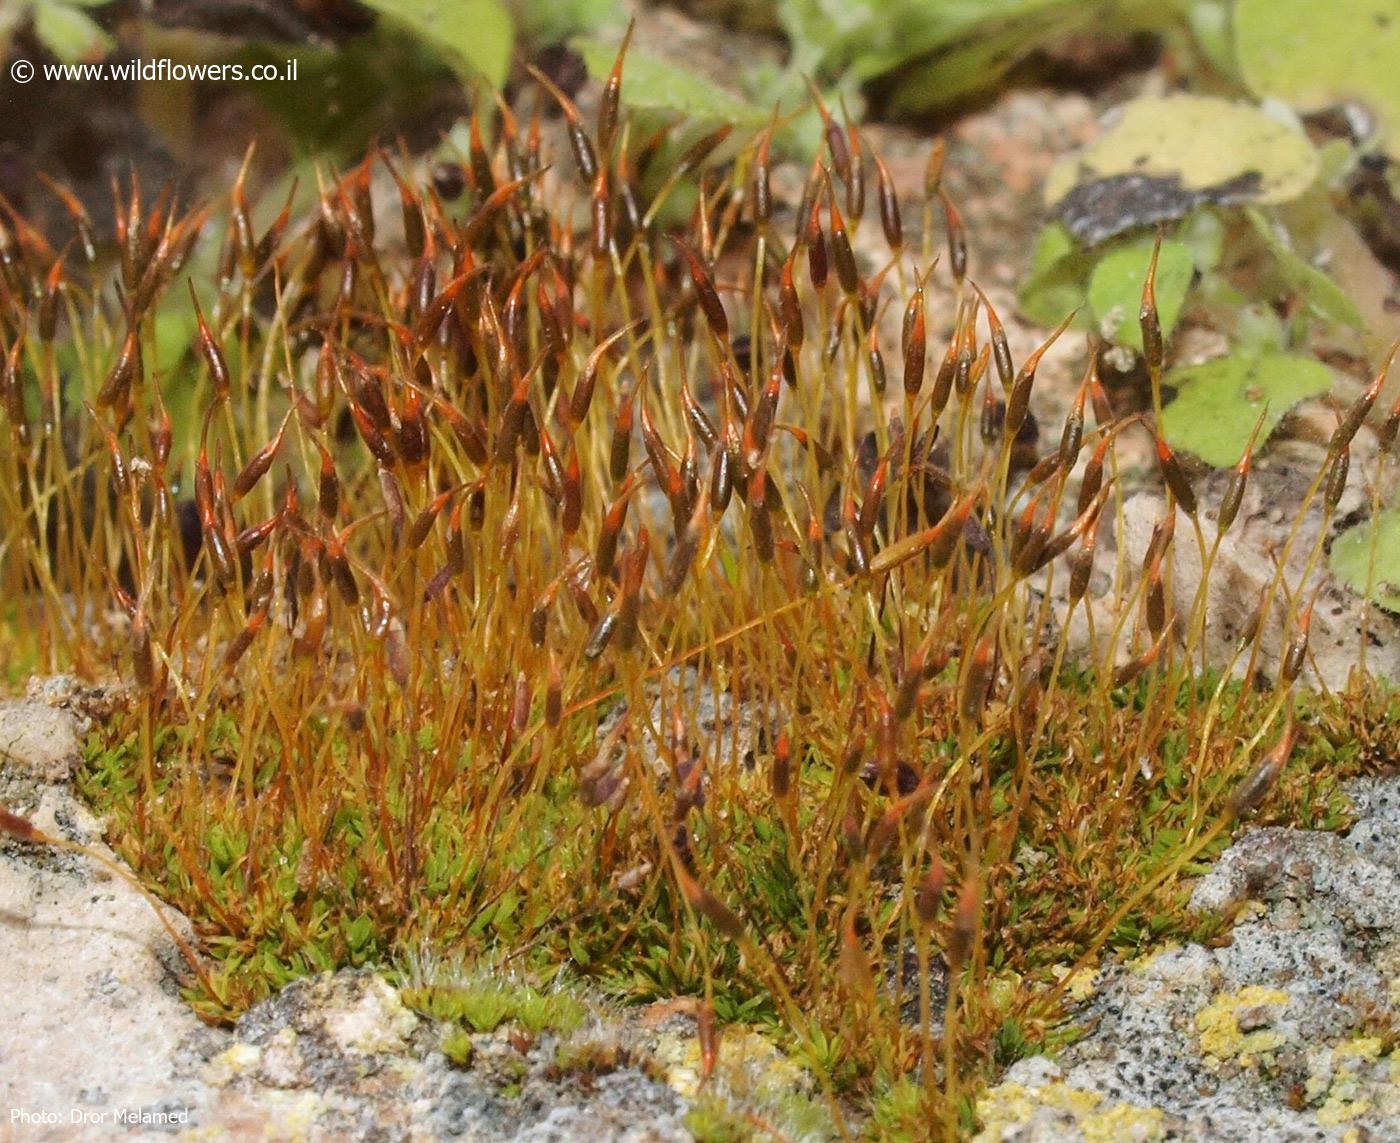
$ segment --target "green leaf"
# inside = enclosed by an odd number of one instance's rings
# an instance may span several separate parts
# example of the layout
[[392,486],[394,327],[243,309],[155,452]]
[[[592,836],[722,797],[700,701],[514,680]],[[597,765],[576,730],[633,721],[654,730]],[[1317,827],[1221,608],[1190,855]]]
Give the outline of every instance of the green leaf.
[[[1096,321],[1105,338],[1141,351],[1142,345],[1138,316],[1151,253],[1151,244],[1138,241],[1105,256],[1093,271],[1088,290],[1088,299]],[[1194,273],[1194,264],[1190,250],[1183,244],[1174,240],[1164,240],[1161,247],[1155,283],[1158,314],[1164,338],[1169,336],[1177,321]]]
[[1068,313],[1084,301],[1086,285],[1094,260],[1077,245],[1065,226],[1053,221],[1042,230],[1033,254],[1030,271],[1018,294],[1018,302],[1023,313],[1037,323],[1047,326],[1057,325]]
[[100,57],[111,51],[115,45],[111,37],[89,16],[75,7],[57,0],[39,0],[34,9],[34,30],[39,41],[62,61],[69,62]]
[[1392,158],[1400,158],[1400,89],[1395,61],[1400,60],[1400,0],[1349,0],[1345,3],[1317,3],[1313,0],[1237,0],[1234,15],[1236,53],[1241,76],[1258,95],[1277,97],[1304,111],[1315,111],[1353,99],[1369,108],[1381,122],[1383,144]]
[[1253,354],[1238,353],[1196,366],[1169,371],[1163,382],[1177,389],[1177,396],[1163,412],[1162,429],[1165,438],[1175,448],[1192,453],[1210,465],[1221,468],[1233,465],[1241,458],[1261,413],[1263,420],[1258,447],[1272,433],[1288,410],[1301,400],[1323,394],[1331,388],[1333,379],[1330,368],[1311,358],[1277,353]]
[[1311,311],[1323,320],[1360,329],[1364,327],[1364,321],[1352,300],[1328,275],[1297,254],[1283,237],[1259,210],[1251,208],[1246,210],[1246,215],[1277,262],[1286,281],[1306,303]]
[[[728,94],[694,73],[639,50],[634,46],[629,49],[625,62],[621,94],[622,101],[632,108],[669,111],[693,119],[758,127],[768,122],[769,113],[758,109]],[[604,79],[611,71],[618,49],[617,42],[579,37],[570,43],[583,57],[590,72],[595,78]]]
[[1366,595],[1373,601],[1389,611],[1400,613],[1400,509],[1392,508],[1347,530],[1333,542],[1330,557],[1331,568],[1336,577],[1358,594]]
[[497,87],[501,87],[507,77],[513,45],[513,27],[509,14],[498,0],[365,0],[368,6],[407,25],[421,38],[463,63]]

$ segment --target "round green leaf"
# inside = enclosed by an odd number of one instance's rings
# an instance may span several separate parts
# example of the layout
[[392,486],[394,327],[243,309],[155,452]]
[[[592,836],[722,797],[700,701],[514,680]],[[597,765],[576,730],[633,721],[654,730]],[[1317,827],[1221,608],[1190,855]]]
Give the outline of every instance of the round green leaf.
[[1125,105],[1121,119],[1082,152],[1056,163],[1045,183],[1045,201],[1056,205],[1075,187],[1116,176],[1147,176],[1178,185],[1184,202],[1208,202],[1212,193],[1233,187],[1232,198],[1248,197],[1264,203],[1286,202],[1302,194],[1314,181],[1317,171],[1316,152],[1303,134],[1252,105],[1214,97],[1175,94],[1166,97],[1137,99]]
[[1347,530],[1334,541],[1329,558],[1335,576],[1358,594],[1369,595],[1370,599],[1389,611],[1400,612],[1400,509],[1390,509]]
[[[1139,313],[1151,252],[1151,244],[1136,243],[1108,254],[1093,271],[1088,290],[1088,300],[1101,332],[1106,338],[1140,351],[1142,347]],[[1164,337],[1169,336],[1178,318],[1194,273],[1194,263],[1190,250],[1181,242],[1166,240],[1162,243],[1155,281],[1158,315]]]
[[1384,145],[1392,158],[1400,158],[1400,19],[1400,0],[1348,0],[1344,3],[1318,3],[1314,0],[1238,0],[1235,9],[1235,43],[1240,72],[1248,85],[1258,94],[1280,98],[1307,112],[1354,99],[1367,107],[1382,121]]
[[1174,448],[1192,453],[1215,468],[1234,466],[1242,456],[1262,412],[1263,419],[1258,448],[1275,429],[1287,411],[1300,401],[1328,392],[1334,382],[1330,369],[1312,358],[1276,353],[1230,355],[1200,365],[1170,371],[1163,381],[1177,389],[1177,396],[1163,412],[1162,433]]

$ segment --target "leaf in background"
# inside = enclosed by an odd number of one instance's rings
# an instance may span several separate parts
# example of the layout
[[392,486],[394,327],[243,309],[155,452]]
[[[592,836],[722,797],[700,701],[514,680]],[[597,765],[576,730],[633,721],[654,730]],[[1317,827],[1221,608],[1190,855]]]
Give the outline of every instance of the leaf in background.
[[1390,509],[1349,529],[1336,538],[1331,548],[1330,562],[1333,574],[1356,593],[1365,595],[1388,611],[1400,613],[1400,509]]
[[60,60],[66,62],[100,58],[112,50],[115,45],[111,37],[87,14],[78,10],[78,5],[58,0],[38,0],[33,10],[34,30],[39,41]]
[[513,44],[513,28],[509,14],[498,0],[363,0],[369,7],[401,22],[422,39],[485,78],[498,89],[503,85],[508,74]]
[[1163,382],[1177,389],[1177,396],[1163,411],[1162,432],[1170,444],[1220,469],[1239,462],[1262,411],[1264,418],[1259,447],[1277,427],[1285,414],[1299,401],[1328,392],[1334,383],[1331,369],[1312,358],[1275,353],[1257,355],[1237,353],[1204,364],[1170,371]]
[[1187,23],[1198,46],[1214,68],[1226,77],[1234,77],[1236,65],[1230,37],[1230,0],[1193,0],[1187,12]]
[[1392,159],[1400,159],[1400,35],[1400,0],[1348,0],[1344,3],[1318,3],[1314,0],[1238,0],[1235,6],[1235,43],[1239,69],[1246,83],[1260,96],[1273,96],[1310,112],[1351,100],[1362,103],[1381,121],[1383,144]]
[[1046,326],[1055,326],[1072,310],[1084,301],[1087,280],[1093,265],[1093,258],[1079,247],[1064,226],[1052,221],[1043,228],[1039,237],[1028,275],[1018,293],[1019,307],[1024,314],[1039,324]]
[[1306,303],[1313,313],[1324,320],[1346,325],[1359,329],[1365,325],[1355,305],[1343,290],[1324,272],[1307,261],[1294,251],[1284,236],[1274,228],[1260,210],[1248,209],[1246,215],[1279,265],[1280,270],[1288,284]]
[[620,0],[552,0],[548,3],[540,3],[529,0],[517,0],[510,7],[521,37],[535,44],[550,44],[562,42],[572,36],[587,33],[597,33],[599,29],[625,26],[627,14]]
[[1213,97],[1177,94],[1133,100],[1123,107],[1121,119],[1087,148],[1058,162],[1046,178],[1045,197],[1080,240],[1092,244],[1131,228],[1184,216],[1203,204],[1248,201],[1277,204],[1298,197],[1314,182],[1319,167],[1316,153],[1304,134],[1251,105]]
[[[368,35],[354,37],[335,48],[302,48],[296,51],[299,81],[294,84],[252,84],[253,95],[281,121],[297,153],[306,156],[326,153],[341,163],[355,163],[375,140],[390,137],[441,100],[445,87],[452,85],[452,73],[440,54],[401,26],[389,27],[386,22]],[[232,58],[245,64],[283,64],[289,56],[285,48],[253,42]],[[302,184],[315,185],[313,177]]]
[[[671,111],[693,119],[757,127],[768,122],[769,112],[758,109],[730,95],[694,73],[639,50],[635,46],[628,50],[623,78],[621,97],[624,103],[635,108]],[[618,50],[617,42],[589,39],[574,39],[570,45],[582,55],[591,74],[596,78],[605,79],[611,70]]]
[[[1138,318],[1152,244],[1139,241],[1106,255],[1093,271],[1088,288],[1088,298],[1096,323],[1105,338],[1140,351],[1142,344]],[[1183,243],[1170,239],[1162,241],[1155,284],[1159,319],[1164,337],[1169,337],[1178,318],[1195,271],[1191,252]]]

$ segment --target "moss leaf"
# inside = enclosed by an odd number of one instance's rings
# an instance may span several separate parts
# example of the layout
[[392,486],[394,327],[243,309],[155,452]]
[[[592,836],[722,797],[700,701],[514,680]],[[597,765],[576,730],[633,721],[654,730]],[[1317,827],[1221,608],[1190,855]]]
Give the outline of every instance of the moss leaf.
[[[1138,316],[1151,253],[1151,243],[1137,242],[1114,251],[1102,259],[1094,270],[1088,287],[1088,299],[1095,319],[1103,335],[1110,340],[1141,351],[1142,345]],[[1194,273],[1194,262],[1190,251],[1183,243],[1166,239],[1161,247],[1156,278],[1156,294],[1159,319],[1164,337],[1169,336],[1178,318]]]
[[1396,61],[1400,59],[1400,0],[1349,0],[1345,3],[1319,4],[1312,0],[1239,0],[1235,7],[1235,42],[1239,69],[1247,84],[1259,95],[1276,97],[1308,112],[1351,100],[1364,104],[1381,121],[1384,146],[1392,158],[1400,158],[1400,89]]
[[508,73],[514,34],[510,16],[499,0],[365,0],[368,6],[407,25],[421,38],[467,66],[497,87],[503,86]]
[[1328,391],[1334,380],[1328,367],[1311,358],[1278,353],[1247,354],[1238,353],[1199,365],[1170,371],[1163,381],[1177,389],[1177,396],[1164,411],[1162,431],[1173,447],[1192,453],[1215,468],[1234,465],[1242,455],[1262,411],[1264,419],[1259,442],[1266,440],[1293,404]]
[[1330,555],[1331,567],[1336,577],[1358,594],[1369,594],[1369,598],[1389,611],[1400,612],[1400,509],[1390,509],[1347,530],[1334,541]]

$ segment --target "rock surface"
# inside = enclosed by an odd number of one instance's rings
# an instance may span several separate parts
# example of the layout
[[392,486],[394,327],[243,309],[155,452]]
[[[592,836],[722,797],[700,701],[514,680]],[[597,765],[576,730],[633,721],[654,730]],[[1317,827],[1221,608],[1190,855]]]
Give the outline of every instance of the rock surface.
[[1229,943],[1215,950],[1188,944],[1102,971],[1096,992],[1076,1016],[1092,1031],[1053,1063],[1042,1057],[1021,1061],[978,1104],[985,1127],[979,1139],[1022,1143],[1102,1139],[1271,1140],[1376,1140],[1400,1138],[1400,1050],[1395,1033],[1400,1012],[1400,778],[1359,780],[1348,787],[1359,818],[1345,835],[1280,828],[1255,829],[1230,848],[1194,891],[1192,902],[1200,910],[1236,915]]

